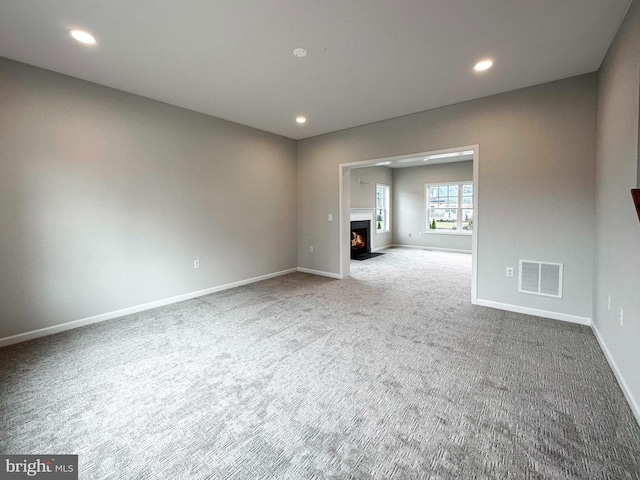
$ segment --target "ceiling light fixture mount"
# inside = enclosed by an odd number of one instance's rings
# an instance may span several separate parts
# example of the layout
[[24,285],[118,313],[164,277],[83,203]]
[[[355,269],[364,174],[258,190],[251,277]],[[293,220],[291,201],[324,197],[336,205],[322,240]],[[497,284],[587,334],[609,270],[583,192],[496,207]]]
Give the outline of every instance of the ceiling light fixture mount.
[[488,59],[477,62],[476,65],[475,63],[474,69],[476,72],[480,72],[485,71],[492,67],[493,63],[493,61]]
[[92,45],[96,44],[96,40],[94,36],[89,33],[88,32],[76,29],[71,29],[73,30],[69,30],[69,35],[77,41],[88,45]]
[[293,55],[299,58],[305,57],[307,54],[308,53],[306,49],[302,48],[297,48],[293,50]]

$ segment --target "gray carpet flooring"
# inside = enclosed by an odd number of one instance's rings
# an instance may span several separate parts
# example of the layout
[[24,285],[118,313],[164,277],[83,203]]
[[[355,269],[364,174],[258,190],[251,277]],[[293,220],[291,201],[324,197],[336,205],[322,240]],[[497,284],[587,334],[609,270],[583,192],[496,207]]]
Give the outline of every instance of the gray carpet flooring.
[[0,453],[31,454],[79,454],[80,479],[640,479],[640,431],[591,330],[587,327],[470,305],[470,255],[392,248],[383,256],[352,264],[352,277],[343,281],[297,273],[0,349]]

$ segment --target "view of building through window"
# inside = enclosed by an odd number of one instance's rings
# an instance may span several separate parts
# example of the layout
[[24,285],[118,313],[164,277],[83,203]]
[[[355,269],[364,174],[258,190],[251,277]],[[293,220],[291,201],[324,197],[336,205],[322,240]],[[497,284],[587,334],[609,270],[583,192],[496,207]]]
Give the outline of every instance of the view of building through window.
[[432,184],[426,185],[427,203],[427,232],[438,233],[448,232],[467,233],[471,233],[473,229],[473,184],[470,182],[455,182],[457,183],[437,184]]

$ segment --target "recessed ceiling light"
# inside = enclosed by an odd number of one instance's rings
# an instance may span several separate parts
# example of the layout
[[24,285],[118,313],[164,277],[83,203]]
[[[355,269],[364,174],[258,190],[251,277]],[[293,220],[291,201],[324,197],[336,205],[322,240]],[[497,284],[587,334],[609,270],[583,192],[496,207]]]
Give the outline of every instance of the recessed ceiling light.
[[307,54],[307,50],[303,48],[297,48],[293,50],[294,57],[295,56],[301,58],[306,56]]
[[306,121],[306,117],[302,116],[298,116],[296,119],[296,122],[300,124],[304,124]]
[[75,29],[69,31],[69,34],[76,40],[82,43],[92,45],[96,43],[96,39],[90,33],[80,30]]
[[474,67],[475,71],[479,72],[487,70],[492,67],[493,63],[493,61],[489,60],[485,60],[478,62]]

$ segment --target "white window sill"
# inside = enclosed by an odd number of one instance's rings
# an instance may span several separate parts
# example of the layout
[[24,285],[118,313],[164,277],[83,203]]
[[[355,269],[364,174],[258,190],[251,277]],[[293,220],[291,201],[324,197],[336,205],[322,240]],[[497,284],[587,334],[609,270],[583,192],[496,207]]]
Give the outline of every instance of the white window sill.
[[390,230],[376,230],[376,234],[386,234],[390,233]]
[[472,231],[448,231],[444,230],[436,231],[430,230],[426,232],[424,232],[425,234],[436,235],[451,235],[466,236],[470,236],[472,235]]

